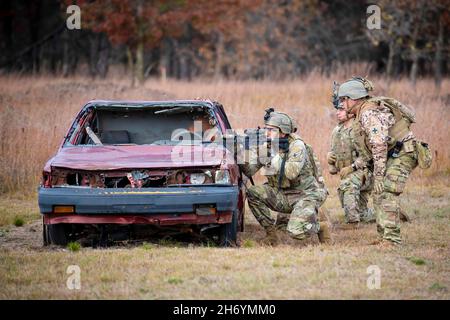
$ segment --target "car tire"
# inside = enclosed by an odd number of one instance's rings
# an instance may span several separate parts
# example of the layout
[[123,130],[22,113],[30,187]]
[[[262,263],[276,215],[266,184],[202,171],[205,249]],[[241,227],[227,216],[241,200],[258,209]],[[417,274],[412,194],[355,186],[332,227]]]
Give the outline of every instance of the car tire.
[[48,227],[47,225],[43,223],[43,228],[42,232],[43,240],[43,244],[44,246],[48,246],[50,244],[49,241],[48,231]]
[[237,246],[237,241],[238,219],[238,212],[239,211],[235,210],[232,215],[232,219],[231,223],[225,224],[220,227],[219,241],[219,245],[222,247],[232,247]]
[[50,244],[59,245],[63,246],[68,244],[66,243],[68,242],[66,229],[67,229],[65,224],[51,224],[46,226],[47,230],[47,242]]

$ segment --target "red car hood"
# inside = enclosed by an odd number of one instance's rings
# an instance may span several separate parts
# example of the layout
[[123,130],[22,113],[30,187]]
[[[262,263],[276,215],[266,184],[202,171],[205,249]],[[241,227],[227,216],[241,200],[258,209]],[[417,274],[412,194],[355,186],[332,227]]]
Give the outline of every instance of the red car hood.
[[214,145],[202,146],[150,146],[121,146],[65,147],[59,150],[56,156],[50,160],[51,167],[60,167],[83,170],[105,170],[141,168],[167,168],[182,167],[205,166],[219,166],[223,159],[231,159],[228,150],[224,156],[224,148],[221,146]]

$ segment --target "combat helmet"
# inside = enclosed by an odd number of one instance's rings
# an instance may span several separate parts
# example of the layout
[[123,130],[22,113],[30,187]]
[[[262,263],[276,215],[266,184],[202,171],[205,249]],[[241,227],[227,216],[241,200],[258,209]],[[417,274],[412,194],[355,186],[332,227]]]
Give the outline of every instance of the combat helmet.
[[273,126],[279,128],[282,133],[289,134],[296,132],[297,128],[297,126],[290,116],[284,113],[275,111],[274,108],[267,108],[269,109],[265,109],[266,113],[264,117],[264,121],[265,125],[268,125]]
[[355,100],[369,96],[369,91],[373,91],[373,84],[368,80],[364,78],[360,77],[354,77],[349,80],[343,83],[339,86],[338,95],[339,98],[344,97],[348,97],[351,99]]

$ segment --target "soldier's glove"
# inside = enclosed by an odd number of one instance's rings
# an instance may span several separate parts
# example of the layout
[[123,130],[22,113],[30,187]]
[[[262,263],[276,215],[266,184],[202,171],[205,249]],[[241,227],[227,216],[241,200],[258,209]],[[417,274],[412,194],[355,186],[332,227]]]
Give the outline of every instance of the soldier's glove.
[[281,154],[277,154],[271,159],[270,166],[273,170],[275,174],[279,172],[281,167],[281,164],[285,155],[283,156]]
[[333,152],[328,152],[327,155],[327,160],[328,164],[333,165],[335,165],[337,159],[336,156]]
[[365,161],[360,157],[358,157],[353,163],[354,167],[356,167],[358,169],[362,169],[367,167],[367,165],[366,161]]
[[279,153],[277,154],[271,158],[265,158],[266,162],[262,162],[260,157],[260,163],[264,165],[261,169],[261,174],[265,176],[269,176],[276,175],[279,171],[281,166],[282,160],[282,155]]
[[381,194],[383,192],[384,188],[384,180],[382,176],[376,176],[374,182],[374,192],[377,194]]
[[346,167],[345,167],[340,170],[340,178],[343,179],[347,177],[348,175],[354,171],[353,167],[351,165]]
[[328,170],[331,175],[336,175],[338,173],[338,169],[335,166],[331,164],[328,165]]
[[256,146],[256,151],[258,155],[258,161],[263,165],[268,165],[271,161],[274,155],[273,151],[271,150],[271,146],[267,142],[259,146]]

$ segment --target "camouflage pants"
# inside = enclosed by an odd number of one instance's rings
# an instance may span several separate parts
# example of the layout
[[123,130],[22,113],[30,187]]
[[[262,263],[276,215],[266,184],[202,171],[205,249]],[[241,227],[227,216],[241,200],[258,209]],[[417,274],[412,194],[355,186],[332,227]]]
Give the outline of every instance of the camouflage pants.
[[408,152],[406,152],[403,147],[397,158],[389,158],[387,162],[386,171],[384,179],[384,191],[380,194],[374,194],[374,206],[377,222],[377,230],[381,238],[397,243],[401,243],[400,224],[400,195],[404,190],[405,185],[408,178],[413,169],[417,166],[417,156],[415,150]]
[[[247,191],[248,204],[257,221],[266,229],[270,227],[285,228],[289,235],[296,239],[304,239],[313,234],[319,232],[318,209],[326,199],[326,193],[321,190],[314,192],[305,192],[301,194],[286,194],[271,186],[264,184],[265,185],[251,186]],[[280,217],[276,218],[272,216],[271,210],[276,211]],[[282,217],[289,213],[289,219],[286,225],[286,223]]]
[[371,182],[367,172],[361,170],[357,170],[342,180],[338,189],[338,193],[342,208],[344,209],[346,223],[353,223],[361,221],[364,222],[369,222],[374,220],[373,211],[367,207],[369,197],[371,189]]

